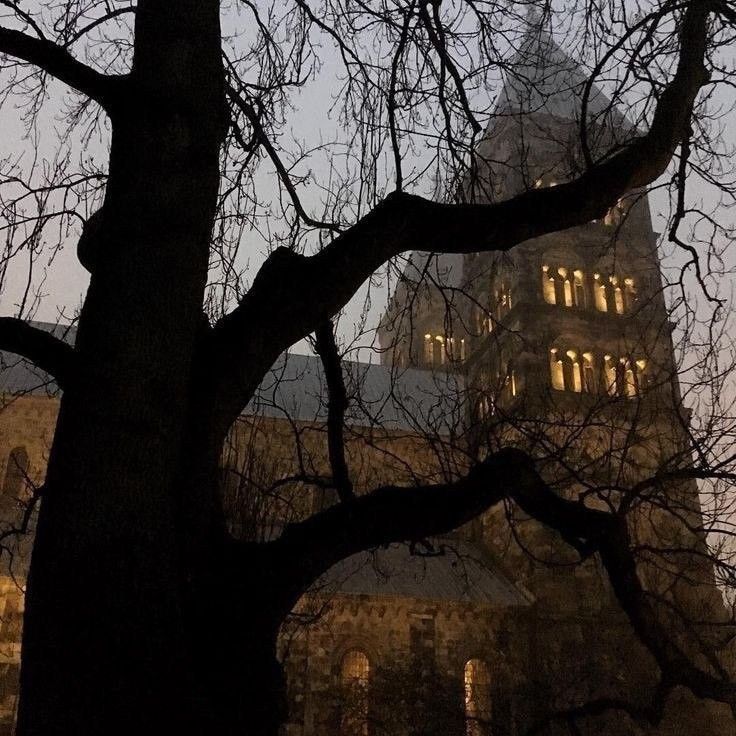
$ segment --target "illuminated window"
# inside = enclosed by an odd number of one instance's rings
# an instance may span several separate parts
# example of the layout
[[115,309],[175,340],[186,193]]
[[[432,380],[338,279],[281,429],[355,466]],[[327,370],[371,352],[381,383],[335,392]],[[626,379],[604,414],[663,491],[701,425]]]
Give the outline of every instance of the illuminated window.
[[543,275],[543,296],[546,303],[554,305],[556,302],[555,281],[554,277],[550,274],[549,267],[545,265],[542,267]]
[[637,383],[633,365],[630,360],[624,359],[620,359],[623,366],[624,374],[624,379],[625,395],[628,397],[634,397],[638,394]]
[[565,306],[570,307],[573,305],[572,285],[569,278],[567,269],[563,268],[558,268],[558,274],[562,280],[563,290],[563,297]]
[[466,359],[466,346],[464,338],[460,338],[460,360],[463,361]]
[[598,310],[605,313],[608,309],[605,285],[602,280],[600,274],[596,273],[594,276],[594,289],[595,305]]
[[631,310],[637,299],[634,281],[632,278],[624,278],[624,288],[626,305],[628,310]]
[[581,392],[582,388],[582,384],[581,367],[578,358],[577,352],[573,350],[568,350],[566,354],[569,359],[570,359],[571,363],[572,390],[576,392]]
[[444,366],[446,356],[445,341],[442,336],[439,335],[435,337],[435,341],[439,344],[435,348],[436,353],[439,352],[439,364]]
[[3,487],[3,495],[11,498],[18,499],[22,497],[26,484],[29,465],[29,459],[26,451],[24,447],[17,447],[10,451],[7,463]]
[[584,287],[584,277],[583,272],[579,270],[574,270],[573,275],[574,297],[576,306],[583,308],[586,306],[585,292]]
[[344,698],[341,722],[341,736],[368,736],[370,663],[366,654],[362,651],[355,649],[347,652],[343,657],[341,664],[341,682]]
[[606,391],[609,395],[614,396],[617,394],[617,376],[616,363],[611,355],[604,355],[604,375],[606,383]]
[[479,659],[471,659],[465,665],[464,674],[466,736],[488,736],[490,732],[491,711],[490,674],[487,664]]
[[564,390],[565,386],[564,377],[564,367],[557,348],[552,348],[550,351],[550,367],[552,387],[558,390]]
[[640,359],[635,361],[636,371],[636,378],[638,389],[641,392],[646,388],[647,384],[647,376],[646,371],[647,365],[646,360]]
[[624,295],[619,283],[617,276],[610,276],[609,279],[613,289],[615,309],[618,314],[623,314],[625,310],[624,305]]
[[425,365],[432,366],[434,362],[434,342],[431,334],[425,334],[424,339],[424,361]]
[[592,393],[596,392],[595,369],[593,354],[589,352],[585,352],[582,354],[583,360],[583,386],[585,391]]

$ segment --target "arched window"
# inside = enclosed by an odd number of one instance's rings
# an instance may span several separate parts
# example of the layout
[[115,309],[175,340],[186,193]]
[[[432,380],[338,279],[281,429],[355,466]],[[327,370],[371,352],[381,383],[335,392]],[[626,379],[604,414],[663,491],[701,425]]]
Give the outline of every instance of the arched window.
[[613,290],[615,310],[618,314],[623,314],[625,310],[624,303],[624,294],[619,282],[618,277],[612,274],[609,278]]
[[443,336],[438,335],[434,338],[437,343],[435,350],[435,356],[439,353],[439,364],[444,366],[445,362],[446,356],[445,340]]
[[572,285],[568,275],[568,269],[560,267],[562,268],[558,268],[558,273],[562,281],[564,305],[570,308],[573,304],[573,298]]
[[594,276],[594,295],[595,305],[598,310],[602,312],[608,311],[608,309],[605,285],[602,280],[600,274],[596,273]]
[[490,732],[491,711],[490,672],[486,663],[479,659],[471,659],[466,664],[464,670],[465,711],[466,731],[466,736],[488,736]]
[[606,387],[606,391],[609,395],[614,396],[617,394],[617,376],[616,363],[614,359],[611,355],[604,355],[604,376]]
[[568,350],[566,354],[571,363],[571,389],[576,392],[582,392],[582,379],[581,368],[577,352],[573,350]]
[[590,393],[594,393],[596,389],[594,355],[590,352],[585,352],[582,354],[583,360],[583,386],[584,390]]
[[575,270],[573,273],[574,297],[576,306],[583,308],[586,306],[586,302],[584,284],[584,276],[582,270]]
[[550,367],[552,387],[558,390],[564,390],[565,386],[564,377],[564,366],[558,349],[553,347],[550,351]]
[[24,447],[15,447],[10,453],[7,462],[3,487],[3,495],[15,499],[21,498],[24,494],[29,466],[29,460],[28,455]]
[[555,279],[550,273],[549,266],[545,265],[542,267],[543,275],[543,296],[546,303],[554,305],[556,302]]
[[370,664],[368,657],[364,652],[358,649],[352,649],[345,653],[342,659],[340,672],[343,695],[343,705],[341,717],[341,736],[368,736]]
[[434,342],[431,334],[425,334],[424,339],[424,363],[428,366],[432,366],[434,362]]

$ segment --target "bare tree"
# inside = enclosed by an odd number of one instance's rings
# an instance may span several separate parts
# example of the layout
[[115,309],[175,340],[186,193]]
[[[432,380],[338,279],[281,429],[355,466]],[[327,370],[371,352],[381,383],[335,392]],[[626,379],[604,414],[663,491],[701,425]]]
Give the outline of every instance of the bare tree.
[[[51,97],[65,124],[51,154],[3,162],[4,264],[22,253],[36,265],[53,226],[57,245],[84,221],[76,252],[90,277],[73,350],[22,320],[36,303],[30,285],[17,318],[0,319],[0,347],[26,357],[54,376],[64,391],[38,520],[26,606],[18,733],[275,733],[283,714],[283,680],[275,649],[279,626],[304,591],[335,563],[362,549],[444,533],[507,501],[558,532],[580,554],[599,555],[618,599],[668,681],[733,706],[735,687],[714,659],[691,657],[654,608],[638,574],[629,524],[623,515],[566,498],[514,445],[497,446],[454,478],[429,484],[383,485],[359,496],[351,492],[338,430],[329,430],[330,484],[341,501],[288,526],[274,540],[237,539],[223,521],[218,468],[228,434],[270,367],[289,346],[315,332],[328,370],[334,357],[325,326],[384,264],[410,250],[456,253],[507,251],[527,239],[602,218],[626,193],[658,181],[679,151],[678,194],[693,171],[716,182],[718,149],[703,104],[729,75],[721,53],[732,37],[734,10],[724,2],[662,3],[640,8],[582,3],[563,17],[594,56],[596,74],[611,76],[614,102],[630,101],[637,127],[604,154],[594,142],[600,121],[583,114],[580,169],[567,182],[506,197],[475,195],[474,152],[492,107],[485,89],[502,68],[512,75],[521,19],[503,3],[469,3],[233,3],[221,27],[221,6],[211,0],[145,1],[119,7],[97,2],[2,3],[7,16],[0,30],[6,115],[19,98],[28,130],[34,132]],[[290,110],[319,71],[321,47],[333,48],[341,86],[335,111],[347,134],[333,143],[281,145]],[[265,239],[270,254],[248,285],[237,270],[238,251]],[[430,171],[441,172],[449,197],[440,203],[412,193]],[[92,135],[109,141],[109,162],[72,163]],[[317,182],[304,170],[326,151],[328,175]],[[330,395],[330,413],[335,423],[343,412],[340,394]],[[711,242],[692,252],[695,263],[713,254]],[[411,166],[412,153],[427,142],[429,154]],[[320,192],[320,206],[304,204],[310,187]],[[676,199],[674,235],[687,209]],[[540,3],[541,23],[557,14]],[[58,82],[74,91],[58,98]]]

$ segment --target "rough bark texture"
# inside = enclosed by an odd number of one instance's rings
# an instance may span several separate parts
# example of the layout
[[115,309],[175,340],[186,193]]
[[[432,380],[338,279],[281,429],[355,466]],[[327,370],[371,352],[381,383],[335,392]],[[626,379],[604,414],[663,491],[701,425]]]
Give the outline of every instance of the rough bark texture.
[[218,183],[218,152],[224,126],[218,2],[190,0],[174,4],[153,0],[138,3],[134,68],[114,106],[109,185],[91,256],[92,278],[80,320],[76,348],[77,374],[64,394],[50,463],[28,586],[18,734],[188,733],[197,718],[192,669],[187,662],[182,604],[187,578],[183,546],[202,542],[190,538],[178,519],[191,517],[177,483],[189,423],[193,349],[200,324],[210,236]]

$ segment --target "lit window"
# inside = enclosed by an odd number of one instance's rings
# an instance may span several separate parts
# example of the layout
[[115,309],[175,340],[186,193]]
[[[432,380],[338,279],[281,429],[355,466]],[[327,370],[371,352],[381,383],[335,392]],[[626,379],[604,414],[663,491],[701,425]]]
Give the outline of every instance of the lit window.
[[566,354],[571,362],[572,390],[576,392],[581,392],[582,388],[582,383],[581,368],[576,351],[568,350]]
[[573,273],[574,293],[575,303],[578,307],[584,308],[586,304],[584,285],[584,279],[583,272],[579,270],[575,270]]
[[543,274],[543,296],[546,303],[554,305],[556,302],[555,281],[552,275],[550,274],[548,266],[544,265],[542,268]]
[[637,299],[634,281],[632,278],[624,278],[624,288],[626,304],[628,310],[631,310]]
[[460,360],[463,361],[466,359],[466,346],[464,338],[460,338]]
[[605,285],[602,281],[600,274],[596,273],[594,276],[594,289],[595,305],[598,310],[602,312],[606,312],[608,308],[607,303],[606,290]]
[[341,722],[341,736],[368,736],[370,663],[366,654],[359,650],[350,650],[343,657],[341,664],[341,682],[344,698]]
[[7,463],[3,487],[3,495],[11,498],[18,499],[22,497],[26,485],[29,466],[29,460],[28,455],[24,447],[17,447],[10,451]]
[[568,271],[564,268],[559,268],[558,273],[563,283],[563,297],[565,306],[570,307],[573,305],[572,285],[568,277]]
[[488,736],[490,732],[491,711],[490,676],[489,668],[485,662],[479,659],[471,659],[465,665],[464,674],[466,736]]
[[585,391],[592,393],[596,392],[595,370],[593,354],[589,352],[583,352],[583,386]]
[[606,390],[609,395],[615,396],[617,392],[617,377],[616,364],[612,356],[608,355],[604,355],[604,372],[606,383]]
[[440,365],[444,365],[446,356],[445,344],[444,338],[439,335],[435,337],[435,341],[438,343],[438,347],[436,349],[439,353],[439,361]]
[[550,351],[550,365],[552,388],[559,390],[564,390],[565,386],[564,377],[564,372],[563,363],[561,359],[557,348],[552,348]]
[[618,314],[624,314],[624,296],[617,277],[615,276],[610,276],[609,279],[613,289],[615,309]]
[[434,362],[434,342],[431,334],[425,334],[424,339],[424,363],[428,366],[432,366]]

